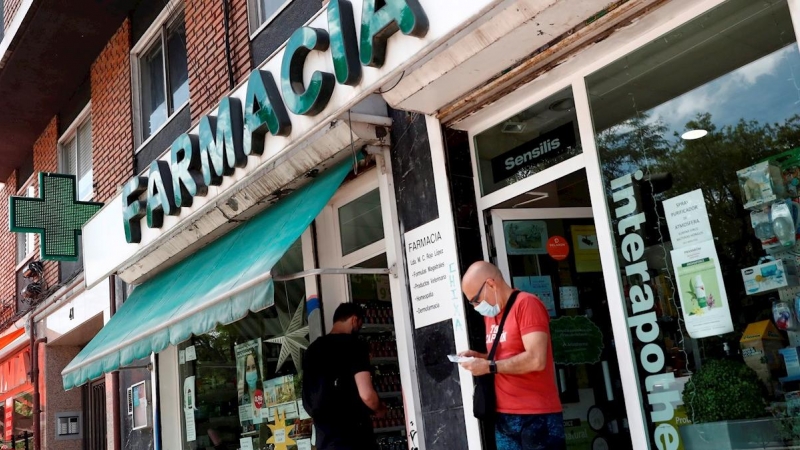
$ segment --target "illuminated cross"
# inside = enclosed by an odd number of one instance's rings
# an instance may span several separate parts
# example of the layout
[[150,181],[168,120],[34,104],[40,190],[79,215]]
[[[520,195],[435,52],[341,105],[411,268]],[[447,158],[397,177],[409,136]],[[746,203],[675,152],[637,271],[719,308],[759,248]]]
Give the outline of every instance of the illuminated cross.
[[39,172],[40,197],[9,197],[10,231],[24,233],[40,233],[41,260],[77,261],[78,257],[78,237],[82,231],[82,227],[103,205],[102,203],[78,201],[76,193],[76,176],[70,175]]

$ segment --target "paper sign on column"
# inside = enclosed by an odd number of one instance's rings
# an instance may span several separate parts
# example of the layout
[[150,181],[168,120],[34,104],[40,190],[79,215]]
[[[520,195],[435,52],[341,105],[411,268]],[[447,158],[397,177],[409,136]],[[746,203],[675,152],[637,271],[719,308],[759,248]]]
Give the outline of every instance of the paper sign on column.
[[311,440],[309,439],[301,439],[296,442],[297,446],[297,450],[311,450]]
[[185,358],[187,362],[193,361],[196,360],[196,350],[194,345],[187,347],[185,351]]
[[443,321],[453,319],[452,295],[461,295],[459,286],[452,286],[448,271],[452,264],[457,264],[457,258],[454,252],[455,247],[452,243],[452,234],[446,230],[440,218],[405,233],[405,249],[409,272],[409,279],[415,328],[419,328]]
[[184,402],[183,407],[185,415],[187,441],[192,442],[196,440],[195,415],[195,376],[190,376],[184,379],[183,388],[183,396]]
[[188,442],[192,442],[196,440],[196,436],[195,415],[193,409],[185,409],[186,430],[187,440]]
[[252,439],[251,437],[247,437],[245,438],[241,438],[240,441],[240,450],[254,450]]
[[[733,331],[733,326],[719,260],[713,241],[708,241],[671,251],[671,256],[684,318],[689,336],[695,339],[724,334]],[[632,291],[632,302],[634,296]]]
[[677,249],[707,241],[713,241],[713,237],[704,198],[701,188],[688,193],[668,199],[663,201],[664,210],[673,248]]
[[186,360],[185,350],[180,350],[179,353],[179,364],[185,364]]

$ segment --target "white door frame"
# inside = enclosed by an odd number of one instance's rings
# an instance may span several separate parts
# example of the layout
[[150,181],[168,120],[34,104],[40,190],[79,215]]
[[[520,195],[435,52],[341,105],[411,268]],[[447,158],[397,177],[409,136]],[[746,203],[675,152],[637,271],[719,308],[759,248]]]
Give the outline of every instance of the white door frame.
[[513,285],[511,277],[503,226],[503,221],[518,220],[546,220],[569,219],[594,218],[593,212],[591,207],[567,207],[563,208],[491,209],[492,223],[492,227],[497,258],[497,265],[509,285]]

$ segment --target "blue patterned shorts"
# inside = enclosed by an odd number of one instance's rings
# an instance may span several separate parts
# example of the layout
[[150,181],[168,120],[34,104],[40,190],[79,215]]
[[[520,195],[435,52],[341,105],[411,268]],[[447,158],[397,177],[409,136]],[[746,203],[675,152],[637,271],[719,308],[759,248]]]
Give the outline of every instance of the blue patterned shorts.
[[565,435],[562,413],[558,413],[535,415],[527,415],[505,414],[499,413],[496,422],[496,441],[498,450],[566,450]]

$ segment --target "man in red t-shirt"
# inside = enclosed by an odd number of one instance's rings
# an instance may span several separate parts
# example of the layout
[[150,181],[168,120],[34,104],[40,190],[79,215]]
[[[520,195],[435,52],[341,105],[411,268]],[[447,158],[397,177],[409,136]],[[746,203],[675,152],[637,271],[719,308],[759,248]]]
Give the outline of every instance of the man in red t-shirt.
[[[496,440],[498,450],[561,450],[566,448],[562,411],[556,381],[549,327],[549,316],[545,307],[537,297],[529,293],[520,292],[510,310],[499,342],[494,361],[488,361],[488,355],[471,350],[460,354],[474,359],[460,364],[476,377],[495,372],[495,383],[497,402]],[[487,350],[491,350],[506,304],[515,290],[508,285],[497,267],[489,263],[481,261],[470,266],[462,281],[462,290],[476,311],[483,315],[485,321]]]

